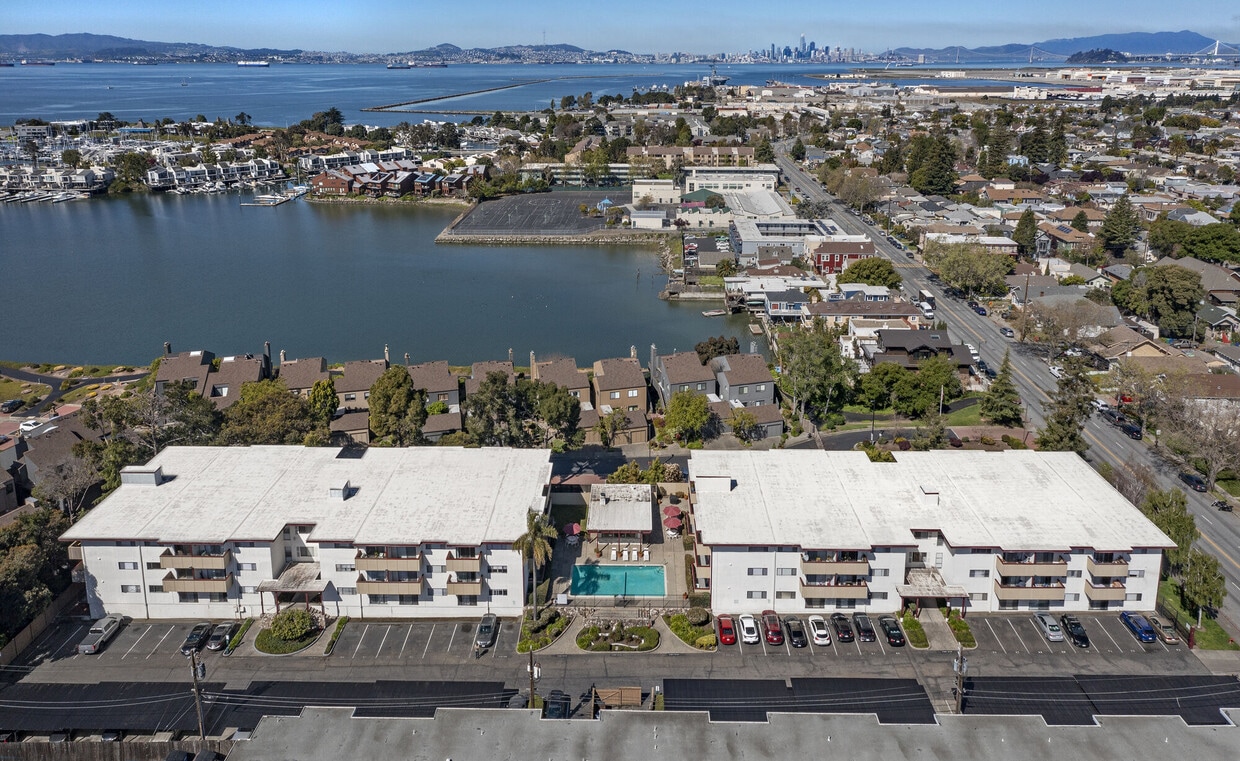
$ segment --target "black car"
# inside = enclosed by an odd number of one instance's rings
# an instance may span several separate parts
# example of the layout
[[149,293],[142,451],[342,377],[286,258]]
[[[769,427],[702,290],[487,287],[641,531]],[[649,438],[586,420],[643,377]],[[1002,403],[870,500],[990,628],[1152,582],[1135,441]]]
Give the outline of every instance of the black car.
[[905,645],[905,638],[904,634],[895,618],[891,616],[881,616],[878,621],[879,625],[882,630],[889,646],[900,647]]
[[852,622],[856,632],[857,639],[862,642],[873,642],[877,640],[876,632],[868,616],[864,613],[854,613],[852,617]]
[[855,638],[854,633],[846,617],[840,613],[833,613],[830,618],[830,622],[838,642],[853,642]]
[[1199,492],[1207,492],[1207,484],[1199,475],[1190,473],[1181,473],[1180,478],[1191,490]]
[[0,402],[0,413],[10,413],[15,411],[21,407],[23,403],[22,400],[16,399]]
[[987,309],[983,306],[979,305],[979,306],[974,307],[974,310],[978,315],[985,316],[989,315]]
[[195,625],[183,643],[181,649],[181,653],[185,656],[189,657],[195,652],[201,650],[208,640],[211,634],[213,627],[211,623],[207,622],[203,622]]
[[784,627],[790,645],[795,648],[807,647],[808,640],[804,626],[798,617],[784,617]]
[[1213,502],[1211,506],[1220,511],[1229,512],[1233,512],[1234,509],[1230,502],[1221,499]]
[[1082,648],[1088,648],[1090,643],[1087,633],[1078,617],[1070,614],[1063,614],[1060,619],[1062,628],[1075,646]]
[[1126,418],[1117,410],[1111,407],[1107,407],[1099,411],[1099,416],[1114,425],[1120,425],[1126,421]]
[[494,614],[488,613],[483,615],[479,623],[476,631],[475,642],[476,647],[486,649],[493,647],[495,643],[498,629],[498,617]]
[[571,711],[571,699],[568,694],[560,690],[553,690],[544,698],[543,717],[549,719],[565,719],[569,718]]
[[1131,422],[1126,422],[1120,425],[1120,427],[1123,433],[1133,439],[1140,440],[1143,438],[1143,430],[1141,426]]
[[978,369],[983,373],[987,370],[988,366],[984,359],[979,358],[975,364]]
[[987,367],[984,372],[986,377],[991,380],[997,379],[997,371],[992,367]]
[[207,649],[214,651],[222,650],[226,648],[239,628],[239,624],[235,622],[229,622],[216,625],[213,630],[206,644]]

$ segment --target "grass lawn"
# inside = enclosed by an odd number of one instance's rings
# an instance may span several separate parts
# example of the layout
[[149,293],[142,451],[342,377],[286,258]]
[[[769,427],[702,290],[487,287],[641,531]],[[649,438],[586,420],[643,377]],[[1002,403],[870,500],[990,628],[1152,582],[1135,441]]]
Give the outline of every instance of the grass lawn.
[[0,379],[0,401],[12,399],[22,399],[28,401],[35,396],[44,397],[51,391],[50,387],[40,384],[34,384],[31,391],[23,394],[22,389],[23,383],[6,377]]
[[586,521],[587,509],[585,505],[560,505],[552,505],[550,512],[551,525],[561,532],[565,526],[574,523],[581,523],[584,530]]
[[[1205,650],[1240,650],[1240,645],[1232,642],[1232,637],[1215,619],[1203,617],[1203,628],[1196,633],[1195,643],[1198,648]],[[1183,623],[1195,624],[1196,616],[1185,609],[1180,600],[1178,586],[1172,578],[1160,582],[1158,599],[1166,609],[1174,613],[1177,619]]]
[[976,404],[948,413],[945,417],[947,426],[974,426],[981,425],[980,412],[980,404]]
[[1240,497],[1240,479],[1217,480],[1216,482],[1217,486],[1229,494],[1234,497]]
[[[871,411],[865,406],[857,404],[847,404],[841,410],[846,413],[870,415]],[[886,408],[875,411],[875,416],[879,419],[886,417],[891,417],[895,414],[893,408]]]
[[720,276],[700,276],[698,279],[698,284],[704,288],[717,288],[722,289],[724,285],[724,279]]

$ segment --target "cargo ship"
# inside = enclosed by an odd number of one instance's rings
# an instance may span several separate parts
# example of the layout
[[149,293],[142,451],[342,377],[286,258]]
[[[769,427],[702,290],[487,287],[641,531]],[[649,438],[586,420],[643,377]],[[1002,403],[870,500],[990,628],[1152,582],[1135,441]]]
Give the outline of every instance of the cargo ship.
[[270,66],[269,61],[237,61],[237,67],[260,67],[265,68]]

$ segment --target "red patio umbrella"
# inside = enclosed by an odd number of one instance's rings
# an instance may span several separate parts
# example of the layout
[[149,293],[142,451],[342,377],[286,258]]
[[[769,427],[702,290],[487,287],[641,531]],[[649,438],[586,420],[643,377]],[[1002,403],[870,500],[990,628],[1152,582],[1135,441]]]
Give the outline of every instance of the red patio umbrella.
[[679,506],[673,505],[669,505],[664,507],[662,512],[665,516],[680,517],[682,510]]
[[681,527],[683,523],[681,519],[677,517],[668,517],[663,520],[663,525],[669,529],[673,529]]
[[567,535],[578,535],[581,531],[581,527],[579,523],[574,523],[564,526],[564,533]]

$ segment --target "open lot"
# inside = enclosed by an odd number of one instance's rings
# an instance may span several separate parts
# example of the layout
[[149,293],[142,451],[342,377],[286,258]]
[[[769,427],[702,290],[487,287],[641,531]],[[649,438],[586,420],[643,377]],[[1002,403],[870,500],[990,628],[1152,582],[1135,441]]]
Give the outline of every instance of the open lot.
[[625,191],[618,189],[614,191],[574,191],[530,194],[506,197],[481,203],[473,209],[453,228],[452,233],[458,235],[567,235],[591,232],[605,228],[603,217],[582,216],[579,208],[582,203],[592,207],[607,198],[617,204],[628,202]]
[[[476,622],[441,621],[433,622],[381,622],[357,621],[349,624],[342,633],[331,656],[331,660],[340,660],[412,663],[427,662],[436,663],[461,659],[469,661],[474,659],[473,646]],[[503,620],[494,646],[481,654],[480,660],[517,658],[515,648],[519,634],[516,620]]]

